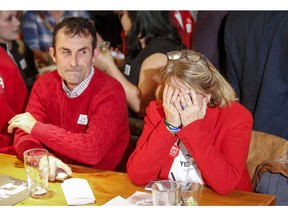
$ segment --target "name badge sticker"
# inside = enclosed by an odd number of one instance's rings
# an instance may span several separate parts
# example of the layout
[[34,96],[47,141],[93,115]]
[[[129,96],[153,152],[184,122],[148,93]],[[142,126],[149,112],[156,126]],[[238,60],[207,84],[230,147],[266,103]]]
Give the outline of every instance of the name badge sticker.
[[83,125],[87,125],[88,123],[88,116],[83,114],[80,114],[78,119],[77,124]]
[[22,69],[24,70],[27,66],[26,60],[25,59],[21,59],[20,64]]
[[130,75],[131,66],[127,64],[125,64],[124,74],[128,76]]

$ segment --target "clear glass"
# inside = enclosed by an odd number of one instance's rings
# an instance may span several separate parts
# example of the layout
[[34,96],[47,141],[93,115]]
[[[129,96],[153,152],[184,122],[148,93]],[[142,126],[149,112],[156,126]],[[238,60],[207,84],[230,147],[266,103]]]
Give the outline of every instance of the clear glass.
[[152,193],[153,205],[156,206],[177,206],[181,205],[181,186],[178,182],[170,180],[159,180],[161,181],[156,181],[152,186]]
[[49,167],[48,152],[47,150],[39,148],[34,148],[36,149],[31,149],[24,152],[24,164],[26,172],[28,187],[29,192],[31,197],[36,198],[42,197],[43,196],[47,194],[48,190]]
[[183,201],[182,205],[187,206],[198,206],[199,198],[201,193],[202,187],[203,186],[199,183],[195,182],[180,182],[181,186],[181,189],[182,203]]
[[108,41],[104,41],[97,45],[98,49],[99,47],[100,52],[104,54],[108,52],[109,52],[110,44],[112,44]]

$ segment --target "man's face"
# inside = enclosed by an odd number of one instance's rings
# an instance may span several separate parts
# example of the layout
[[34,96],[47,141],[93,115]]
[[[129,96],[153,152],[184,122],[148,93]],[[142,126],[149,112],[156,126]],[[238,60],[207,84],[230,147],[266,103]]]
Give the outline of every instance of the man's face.
[[65,82],[70,91],[81,83],[89,74],[91,70],[92,60],[94,50],[92,46],[92,38],[90,34],[89,37],[84,37],[84,35],[78,36],[77,35],[72,37],[68,35],[64,34],[64,29],[60,29],[56,36],[55,51],[51,46],[50,53],[54,62],[56,63],[58,72],[59,74]]

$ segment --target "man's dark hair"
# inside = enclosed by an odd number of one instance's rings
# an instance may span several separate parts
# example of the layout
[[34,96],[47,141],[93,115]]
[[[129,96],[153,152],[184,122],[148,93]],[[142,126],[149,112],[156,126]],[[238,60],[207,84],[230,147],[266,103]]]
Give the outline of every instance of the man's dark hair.
[[53,33],[53,39],[52,44],[54,49],[56,50],[56,36],[59,30],[64,29],[65,34],[70,36],[74,36],[76,35],[88,37],[90,34],[92,37],[92,41],[93,51],[96,47],[96,41],[97,43],[96,34],[96,30],[92,21],[86,18],[76,17],[66,17],[60,22],[55,26]]

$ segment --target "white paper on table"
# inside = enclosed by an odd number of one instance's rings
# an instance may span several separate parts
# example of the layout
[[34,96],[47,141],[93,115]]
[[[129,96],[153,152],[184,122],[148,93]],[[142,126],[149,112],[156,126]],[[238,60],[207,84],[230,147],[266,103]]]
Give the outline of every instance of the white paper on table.
[[63,191],[68,205],[79,205],[86,204],[95,203],[96,200],[89,184],[87,180],[86,179],[76,178],[69,178],[71,179],[64,180],[62,184],[61,185]]
[[124,198],[120,196],[118,196],[114,198],[104,204],[103,206],[135,206],[135,205],[129,202]]
[[129,203],[139,206],[153,206],[152,194],[151,193],[136,191],[136,192],[126,199]]

